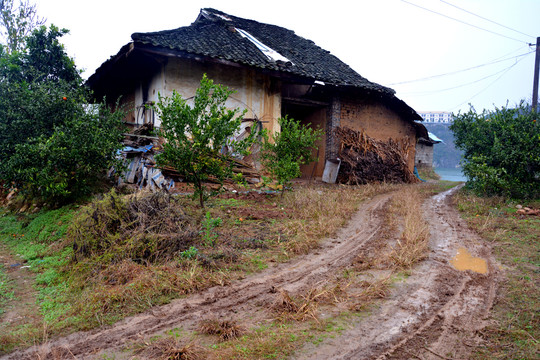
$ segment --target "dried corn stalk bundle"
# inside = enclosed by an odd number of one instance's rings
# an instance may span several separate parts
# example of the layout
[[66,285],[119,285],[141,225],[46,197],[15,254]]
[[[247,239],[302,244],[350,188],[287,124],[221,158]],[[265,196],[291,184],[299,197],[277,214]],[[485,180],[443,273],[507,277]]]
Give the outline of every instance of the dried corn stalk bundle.
[[334,132],[340,141],[340,145],[339,156],[341,160],[341,164],[337,180],[338,183],[353,184],[364,184],[372,182],[381,181],[396,183],[410,183],[417,182],[416,178],[409,168],[407,162],[409,151],[411,145],[408,139],[399,142],[392,139],[385,141],[377,140],[367,135],[364,130],[356,131],[349,128],[337,127]]

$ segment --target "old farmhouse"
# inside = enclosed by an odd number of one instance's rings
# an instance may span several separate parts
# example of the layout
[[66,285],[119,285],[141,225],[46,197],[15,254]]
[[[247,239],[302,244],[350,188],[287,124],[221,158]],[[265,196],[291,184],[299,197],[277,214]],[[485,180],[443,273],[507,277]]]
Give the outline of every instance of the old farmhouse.
[[414,110],[396,96],[393,90],[367,80],[337,58],[311,41],[297,35],[293,31],[277,26],[232,16],[217,10],[203,8],[192,25],[172,30],[132,34],[133,41],[122,47],[118,53],[100,66],[87,82],[97,97],[106,96],[108,100],[120,97],[133,108],[126,122],[135,127],[150,121],[159,127],[159,120],[145,105],[158,100],[158,94],[169,96],[174,89],[185,98],[192,98],[204,72],[216,82],[227,86],[237,92],[228,100],[227,106],[249,109],[245,121],[256,122],[272,132],[279,131],[278,118],[286,115],[325,130],[326,138],[321,140],[315,150],[319,155],[319,162],[303,169],[305,174],[322,176],[326,160],[337,158],[340,146],[333,130],[339,126],[363,131],[371,137],[380,140],[392,139],[407,145],[407,165],[412,172],[414,165],[416,141],[421,137],[427,138],[425,127],[415,122],[422,119]]

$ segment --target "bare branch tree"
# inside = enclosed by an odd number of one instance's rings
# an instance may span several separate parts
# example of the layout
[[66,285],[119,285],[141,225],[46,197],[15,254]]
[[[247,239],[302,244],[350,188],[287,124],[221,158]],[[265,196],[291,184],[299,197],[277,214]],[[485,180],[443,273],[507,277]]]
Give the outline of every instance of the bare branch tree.
[[0,0],[0,30],[2,35],[3,35],[7,53],[12,53],[23,50],[25,46],[25,39],[34,29],[44,24],[46,19],[37,16],[37,12],[36,5],[27,0],[20,0],[18,6],[15,5],[15,0]]

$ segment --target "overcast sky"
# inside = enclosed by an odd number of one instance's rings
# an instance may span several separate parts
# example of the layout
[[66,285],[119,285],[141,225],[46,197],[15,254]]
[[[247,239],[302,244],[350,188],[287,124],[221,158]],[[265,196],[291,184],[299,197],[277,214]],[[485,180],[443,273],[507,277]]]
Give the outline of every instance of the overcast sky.
[[[83,77],[88,78],[97,67],[130,41],[132,33],[165,30],[190,25],[196,18],[201,8],[212,7],[232,15],[281,26],[295,31],[297,35],[310,39],[339,58],[368,80],[393,88],[397,91],[396,95],[418,111],[467,111],[469,102],[478,110],[516,104],[522,99],[531,100],[532,92],[535,48],[530,46],[540,34],[540,0],[399,0],[313,1],[275,0],[271,1],[215,0],[99,0],[85,1],[35,0],[39,15],[46,18],[48,23],[71,31],[63,40],[67,51],[74,58],[78,68],[85,70]],[[432,76],[429,80],[408,82]]]

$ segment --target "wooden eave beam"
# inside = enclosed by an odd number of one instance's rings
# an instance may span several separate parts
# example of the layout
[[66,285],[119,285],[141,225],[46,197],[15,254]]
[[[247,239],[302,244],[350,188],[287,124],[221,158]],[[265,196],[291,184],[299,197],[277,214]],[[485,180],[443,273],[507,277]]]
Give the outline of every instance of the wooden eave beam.
[[291,104],[306,106],[319,107],[324,107],[329,106],[329,103],[327,102],[320,101],[302,98],[284,97],[283,96],[282,101]]

